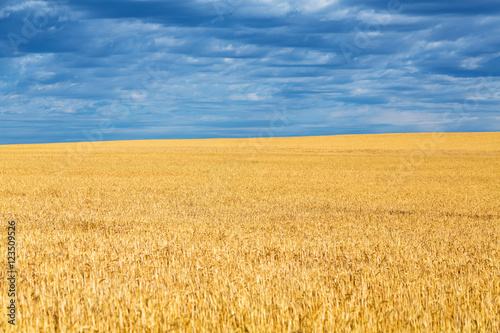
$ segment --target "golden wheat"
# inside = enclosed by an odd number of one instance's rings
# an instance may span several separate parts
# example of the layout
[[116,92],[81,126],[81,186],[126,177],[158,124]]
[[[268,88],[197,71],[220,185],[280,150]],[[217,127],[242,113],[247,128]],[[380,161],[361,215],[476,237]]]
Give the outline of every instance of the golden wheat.
[[[293,138],[141,141],[0,146],[0,222],[4,225],[0,253],[7,254],[7,222],[12,219],[17,222],[18,260],[17,330],[23,332],[184,332],[299,332],[500,331],[500,133],[430,133]],[[1,272],[0,300],[5,314],[8,300],[5,263]],[[0,331],[13,330],[2,313]]]

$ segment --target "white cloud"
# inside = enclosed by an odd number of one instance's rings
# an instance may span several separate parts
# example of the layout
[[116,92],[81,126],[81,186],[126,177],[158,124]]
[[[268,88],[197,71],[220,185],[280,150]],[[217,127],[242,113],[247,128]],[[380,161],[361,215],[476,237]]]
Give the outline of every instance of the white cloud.
[[262,96],[256,93],[248,93],[246,94],[234,94],[229,96],[229,99],[235,101],[263,101],[269,98],[265,97],[267,96]]
[[157,46],[164,47],[170,47],[183,45],[185,42],[184,40],[171,37],[162,37],[158,38],[155,38],[154,41]]
[[0,19],[9,17],[12,13],[18,12],[20,11],[38,9],[38,10],[43,9],[44,11],[48,11],[49,9],[46,2],[44,1],[25,1],[12,6],[7,6],[1,9],[0,10]]

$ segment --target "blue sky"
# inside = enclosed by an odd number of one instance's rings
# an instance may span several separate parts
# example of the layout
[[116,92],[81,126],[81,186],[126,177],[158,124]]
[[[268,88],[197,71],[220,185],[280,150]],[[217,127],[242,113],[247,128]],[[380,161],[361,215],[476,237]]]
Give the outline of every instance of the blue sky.
[[137,139],[326,135],[341,134],[438,131],[499,131],[500,127],[500,4],[497,0],[456,1],[377,0],[233,0],[136,1],[83,0],[17,1],[9,0],[0,4],[0,144]]

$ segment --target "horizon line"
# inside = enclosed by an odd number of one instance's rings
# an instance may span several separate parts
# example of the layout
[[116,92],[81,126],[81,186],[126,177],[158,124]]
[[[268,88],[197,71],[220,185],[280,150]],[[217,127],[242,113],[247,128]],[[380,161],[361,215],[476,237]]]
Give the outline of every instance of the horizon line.
[[407,135],[420,134],[436,134],[434,133],[449,134],[493,133],[500,133],[500,131],[447,131],[443,132],[437,131],[423,131],[419,132],[395,132],[373,133],[354,133],[342,134],[320,135],[304,135],[270,136],[265,136],[261,137],[257,136],[241,137],[215,137],[193,138],[180,138],[136,139],[121,139],[99,140],[66,141],[30,143],[16,143],[0,144],[0,147],[4,146],[37,145],[67,144],[88,143],[114,142],[153,141],[184,141],[207,140],[232,140],[265,139],[294,138],[328,137],[341,136],[363,136],[394,135],[409,134]]

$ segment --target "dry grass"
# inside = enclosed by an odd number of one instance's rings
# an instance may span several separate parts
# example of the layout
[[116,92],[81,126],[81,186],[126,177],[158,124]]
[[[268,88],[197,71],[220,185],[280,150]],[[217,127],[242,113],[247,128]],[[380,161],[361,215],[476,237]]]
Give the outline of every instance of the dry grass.
[[[376,135],[250,140],[184,140],[0,146],[0,218],[5,230],[8,219],[14,218],[18,225],[18,330],[24,332],[113,332],[118,331],[295,332],[490,331],[500,331],[500,133]],[[4,312],[7,299],[5,272],[2,268],[0,298]],[[3,313],[0,330],[10,330]],[[1,241],[0,250],[5,263],[6,241]]]

